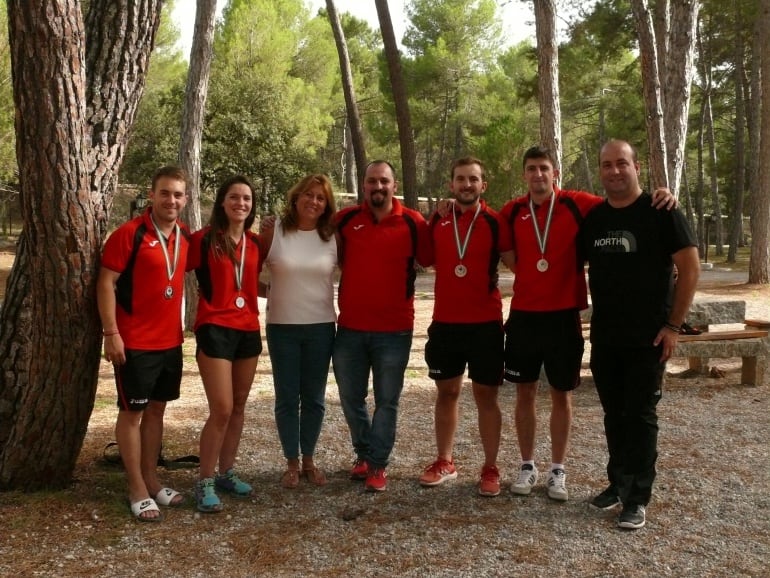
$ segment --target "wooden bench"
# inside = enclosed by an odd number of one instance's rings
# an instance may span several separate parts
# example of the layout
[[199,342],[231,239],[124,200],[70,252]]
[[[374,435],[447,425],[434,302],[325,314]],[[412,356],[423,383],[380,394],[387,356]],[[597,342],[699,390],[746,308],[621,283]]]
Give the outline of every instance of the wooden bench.
[[[770,339],[768,335],[769,321],[753,319],[745,319],[745,301],[723,301],[721,302],[695,302],[688,314],[687,323],[703,332],[698,335],[681,335],[672,357],[687,357],[690,371],[700,373],[708,373],[708,359],[713,358],[740,357],[742,361],[741,372],[741,383],[748,385],[762,385],[766,380],[770,358]],[[744,324],[743,329],[718,329],[719,324]]]

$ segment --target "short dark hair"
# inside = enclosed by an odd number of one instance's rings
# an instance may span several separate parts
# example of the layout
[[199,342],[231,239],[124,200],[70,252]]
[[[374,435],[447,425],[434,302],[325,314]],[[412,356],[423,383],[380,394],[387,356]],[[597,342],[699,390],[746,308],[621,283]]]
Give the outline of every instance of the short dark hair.
[[454,173],[456,168],[462,166],[474,165],[478,165],[481,169],[482,180],[486,180],[486,168],[483,162],[479,159],[473,156],[465,156],[452,161],[450,169],[450,179],[454,179]]
[[394,167],[389,161],[380,159],[376,159],[367,163],[364,173],[373,165],[383,164],[387,165],[390,169],[394,180],[396,180],[396,172]]
[[189,182],[188,176],[185,170],[180,167],[173,165],[167,165],[156,170],[152,177],[151,188],[154,191],[158,180],[162,178],[166,177],[181,181],[185,183],[185,190],[188,188]]
[[525,168],[528,160],[533,159],[540,159],[544,158],[550,161],[553,167],[556,167],[556,160],[552,151],[547,147],[540,145],[534,145],[525,151],[522,163],[522,168]]

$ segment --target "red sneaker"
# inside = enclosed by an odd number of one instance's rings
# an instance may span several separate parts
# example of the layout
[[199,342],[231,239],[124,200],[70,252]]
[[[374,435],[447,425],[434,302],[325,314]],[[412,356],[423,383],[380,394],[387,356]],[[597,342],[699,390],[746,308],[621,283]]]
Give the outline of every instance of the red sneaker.
[[384,468],[375,468],[370,470],[365,482],[365,487],[366,491],[377,492],[385,491],[387,486],[387,474]]
[[431,487],[439,485],[447,481],[456,479],[458,474],[453,462],[439,458],[434,463],[427,467],[419,479],[419,483],[423,486],[427,487]]
[[500,492],[500,475],[498,469],[494,464],[490,466],[484,466],[482,469],[479,485],[479,494],[483,496],[490,497],[497,496]]
[[350,472],[350,480],[366,480],[368,476],[369,472],[369,468],[368,464],[365,460],[358,458],[360,459],[356,459]]

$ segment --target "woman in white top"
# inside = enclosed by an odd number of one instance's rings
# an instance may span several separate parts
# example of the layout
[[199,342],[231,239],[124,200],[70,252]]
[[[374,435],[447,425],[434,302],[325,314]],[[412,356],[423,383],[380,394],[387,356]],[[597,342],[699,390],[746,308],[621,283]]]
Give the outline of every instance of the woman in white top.
[[268,251],[266,261],[270,276],[266,316],[266,337],[273,370],[275,393],[275,419],[288,468],[281,478],[281,486],[296,489],[302,476],[315,485],[327,484],[325,474],[316,467],[313,458],[325,411],[325,393],[335,333],[336,312],[334,306],[334,270],[337,264],[337,250],[333,221],[335,206],[331,183],[326,175],[314,174],[301,179],[287,194],[286,207],[273,226],[264,231],[262,238]]

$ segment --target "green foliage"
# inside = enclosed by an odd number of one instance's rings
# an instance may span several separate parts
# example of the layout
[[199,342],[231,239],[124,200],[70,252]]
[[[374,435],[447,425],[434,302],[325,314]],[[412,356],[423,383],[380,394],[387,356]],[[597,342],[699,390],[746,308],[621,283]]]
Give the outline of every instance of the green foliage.
[[[14,123],[15,109],[12,90],[11,65],[10,52],[7,23],[7,18],[3,17],[0,23],[0,183],[15,183],[17,170],[15,147],[15,128]],[[6,0],[0,0],[0,13],[7,15]],[[0,200],[4,194],[0,192]]]
[[214,41],[216,58],[213,64],[203,151],[202,174],[204,186],[211,188],[228,175],[237,172],[248,174],[254,179],[260,194],[261,209],[267,211],[278,205],[289,187],[305,172],[319,169],[315,163],[316,154],[325,145],[335,103],[332,99],[338,72],[336,52],[331,36],[318,19],[309,20],[303,2],[296,0],[232,0],[225,10]]
[[417,150],[420,187],[423,195],[443,196],[445,192],[446,170],[452,158],[468,153],[472,134],[486,122],[481,113],[480,102],[484,99],[485,75],[495,68],[495,55],[501,45],[501,27],[496,15],[497,6],[493,0],[415,0],[406,8],[410,21],[403,43],[412,57],[404,62],[404,72],[409,86],[410,106]]
[[163,10],[143,96],[138,108],[136,118],[127,147],[125,158],[120,170],[120,181],[126,184],[146,184],[150,176],[159,166],[176,163],[178,156],[181,121],[187,70],[187,61],[177,46],[180,34],[170,17],[174,2],[165,2]]

